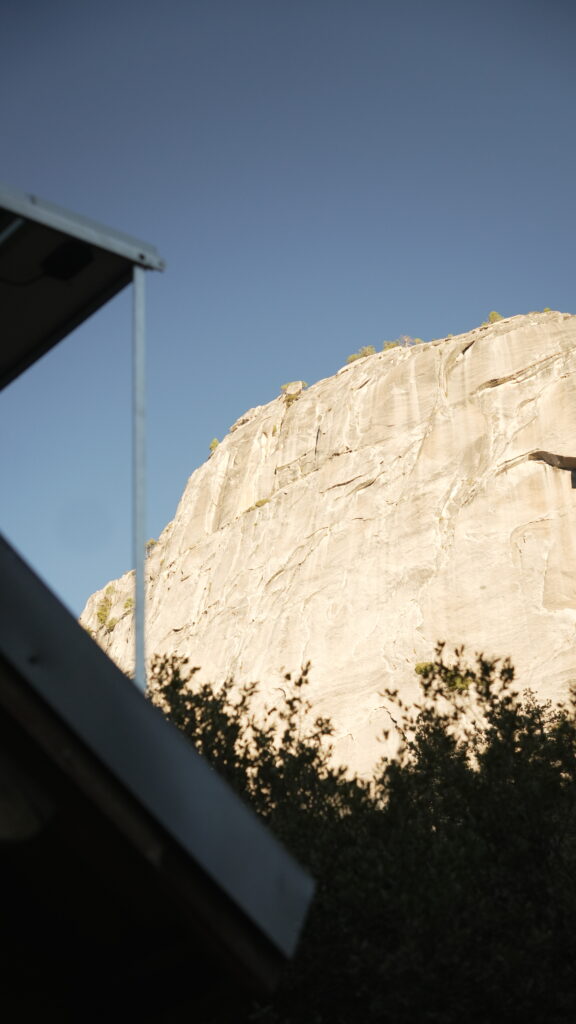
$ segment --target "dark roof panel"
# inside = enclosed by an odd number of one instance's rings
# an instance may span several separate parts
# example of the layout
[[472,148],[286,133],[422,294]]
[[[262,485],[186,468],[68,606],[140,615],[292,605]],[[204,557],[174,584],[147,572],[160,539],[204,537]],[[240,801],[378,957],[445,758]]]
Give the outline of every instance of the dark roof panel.
[[134,266],[160,270],[165,266],[154,248],[129,237],[30,196],[0,187],[0,308],[1,312],[0,387],[4,387],[122,289],[130,283]]
[[[172,861],[162,853],[166,844],[178,851],[179,859],[189,867],[182,877],[182,901],[195,876],[205,879],[200,890],[211,928],[220,927],[219,942],[231,945],[239,962],[249,956],[253,935],[281,961],[292,956],[313,891],[313,881],[254,814],[185,739],[111,661],[0,535],[0,682],[0,707],[25,729],[35,729],[35,737],[45,754],[83,786],[89,803],[98,794],[99,814],[127,825],[134,819],[133,838],[143,858],[165,871]],[[80,753],[63,755],[60,730],[68,731]],[[138,814],[151,823],[146,832],[137,823]],[[77,768],[83,750],[87,767]],[[222,900],[231,908],[223,917]]]

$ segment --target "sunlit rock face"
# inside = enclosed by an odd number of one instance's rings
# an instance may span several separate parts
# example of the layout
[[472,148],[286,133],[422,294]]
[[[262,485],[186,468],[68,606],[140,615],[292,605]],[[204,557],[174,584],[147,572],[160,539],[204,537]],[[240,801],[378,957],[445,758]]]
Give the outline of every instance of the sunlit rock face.
[[[513,317],[454,338],[392,350],[362,358],[305,391],[293,384],[287,393],[241,417],[209,459],[190,478],[173,521],[166,527],[148,558],[148,651],[186,653],[202,669],[199,678],[217,682],[232,674],[238,682],[260,680],[263,697],[271,703],[284,687],[284,676],[310,660],[314,711],[334,719],[338,757],[359,771],[367,771],[382,751],[378,738],[391,724],[383,687],[396,686],[409,700],[418,693],[414,664],[432,659],[437,639],[491,655],[511,655],[521,684],[554,699],[565,695],[576,670],[576,316],[552,312]],[[97,621],[106,588],[89,599],[81,619],[124,670],[132,668],[132,575],[114,582],[105,623]]]

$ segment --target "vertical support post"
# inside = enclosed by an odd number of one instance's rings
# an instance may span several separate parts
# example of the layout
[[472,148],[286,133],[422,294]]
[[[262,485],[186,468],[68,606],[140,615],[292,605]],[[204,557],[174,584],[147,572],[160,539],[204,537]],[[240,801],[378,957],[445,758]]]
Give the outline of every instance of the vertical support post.
[[145,500],[145,405],[145,270],[136,264],[133,268],[133,551],[135,571],[134,613],[135,655],[135,665],[134,680],[137,686],[145,692],[146,686],[145,634],[145,532],[146,517]]

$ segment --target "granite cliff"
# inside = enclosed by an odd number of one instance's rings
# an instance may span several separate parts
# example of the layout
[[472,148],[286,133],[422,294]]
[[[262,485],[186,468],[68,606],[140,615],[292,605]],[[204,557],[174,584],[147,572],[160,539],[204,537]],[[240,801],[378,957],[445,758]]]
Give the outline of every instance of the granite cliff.
[[[191,475],[173,520],[148,554],[148,651],[185,653],[202,669],[198,677],[216,682],[232,674],[238,682],[258,680],[268,702],[284,685],[284,674],[312,662],[310,695],[316,712],[330,715],[335,723],[338,758],[364,771],[381,752],[376,737],[391,724],[382,689],[393,684],[410,697],[418,691],[414,663],[430,660],[438,638],[492,655],[511,655],[521,683],[552,699],[564,696],[576,671],[576,316],[548,311],[512,317],[456,337],[378,353],[356,361],[304,391],[298,382],[273,401],[244,413],[205,464]],[[131,573],[90,597],[80,619],[124,670],[132,666]]]

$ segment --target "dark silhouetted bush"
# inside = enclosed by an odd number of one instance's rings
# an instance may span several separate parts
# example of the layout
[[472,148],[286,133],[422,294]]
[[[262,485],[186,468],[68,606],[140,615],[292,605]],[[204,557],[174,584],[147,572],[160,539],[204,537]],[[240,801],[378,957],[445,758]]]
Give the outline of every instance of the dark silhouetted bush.
[[235,689],[229,680],[218,691],[205,684],[194,686],[196,670],[177,658],[155,659],[151,674],[151,696],[315,876],[319,888],[297,955],[273,1001],[253,1007],[241,1020],[280,1024],[383,1024],[495,1024],[517,1020],[551,1024],[576,1020],[576,730],[573,708],[554,708],[513,692],[513,666],[477,657],[472,666],[465,663],[461,649],[450,662],[439,645],[435,660],[418,665],[423,695],[418,708],[406,708],[392,690],[382,693],[403,739],[397,757],[382,761],[371,780],[352,779],[331,761],[332,725],[324,718],[311,719],[306,695],[307,668],[298,679],[285,678],[285,696],[259,720],[251,711],[256,685]]

